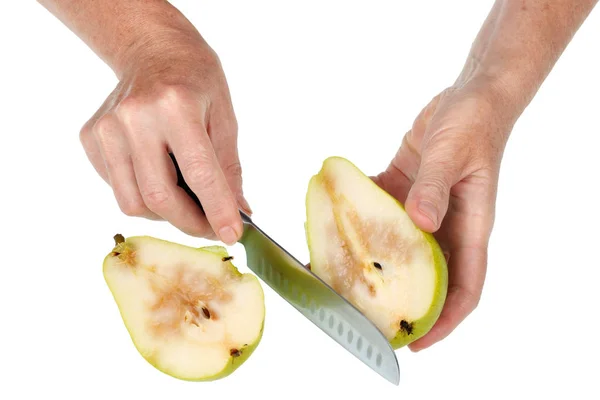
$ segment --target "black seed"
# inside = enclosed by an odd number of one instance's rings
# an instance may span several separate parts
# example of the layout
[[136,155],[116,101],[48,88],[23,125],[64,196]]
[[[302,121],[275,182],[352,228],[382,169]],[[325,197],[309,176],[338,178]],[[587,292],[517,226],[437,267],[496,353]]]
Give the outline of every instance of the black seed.
[[116,244],[118,244],[123,243],[125,240],[124,236],[121,234],[117,234],[113,237]]
[[231,349],[230,351],[230,355],[233,357],[237,357],[241,355],[241,352],[237,349]]
[[228,257],[223,257],[222,260],[224,262],[229,261],[235,258],[232,256],[226,256]]
[[409,323],[405,320],[402,320],[400,323],[400,329],[405,332],[409,335],[412,334],[413,329],[413,325]]
[[203,306],[202,311],[204,315],[207,319],[210,319],[211,315],[209,311],[205,306],[204,308]]
[[374,267],[380,270],[382,270],[382,267],[380,263],[376,262],[372,263],[374,264]]

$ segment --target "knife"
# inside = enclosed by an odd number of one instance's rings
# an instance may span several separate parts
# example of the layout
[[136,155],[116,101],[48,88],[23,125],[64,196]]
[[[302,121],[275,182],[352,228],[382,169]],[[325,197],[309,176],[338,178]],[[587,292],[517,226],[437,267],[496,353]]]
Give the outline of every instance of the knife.
[[[245,248],[248,267],[263,281],[298,311],[340,345],[377,373],[395,385],[399,385],[400,373],[396,355],[389,342],[378,328],[362,313],[315,274],[307,268],[258,227],[247,214],[240,210],[244,231],[239,241]],[[177,174],[177,183],[192,199],[204,211],[199,199],[184,180],[182,173],[174,156],[170,152]]]

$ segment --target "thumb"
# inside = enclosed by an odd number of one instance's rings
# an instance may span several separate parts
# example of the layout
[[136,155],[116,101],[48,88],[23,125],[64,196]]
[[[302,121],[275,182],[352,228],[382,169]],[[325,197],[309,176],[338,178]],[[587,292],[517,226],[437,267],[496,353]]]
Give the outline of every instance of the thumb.
[[459,152],[453,152],[453,146],[441,145],[430,142],[423,151],[423,156],[414,182],[409,191],[405,204],[407,212],[412,220],[419,228],[429,232],[434,232],[438,230],[448,210],[451,187],[459,181],[462,171],[462,166],[460,162]]

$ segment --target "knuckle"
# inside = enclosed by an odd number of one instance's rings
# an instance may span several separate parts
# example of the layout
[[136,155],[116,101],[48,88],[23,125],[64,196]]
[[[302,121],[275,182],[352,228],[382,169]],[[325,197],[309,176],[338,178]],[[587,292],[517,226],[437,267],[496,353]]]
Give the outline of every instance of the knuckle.
[[212,187],[216,182],[216,177],[213,172],[213,168],[211,163],[206,156],[199,155],[188,160],[183,166],[186,175],[191,184],[206,187]]
[[176,113],[182,112],[182,105],[184,109],[186,104],[197,104],[204,105],[206,109],[209,103],[209,99],[208,95],[202,92],[196,92],[186,85],[176,84],[172,84],[168,85],[164,85],[157,89],[157,94],[156,101],[159,108]]
[[189,108],[188,105],[193,105],[195,109],[198,105],[207,110],[210,103],[210,95],[204,91],[198,91],[187,85],[181,84],[159,84],[154,87],[151,98],[139,105],[138,103],[137,115],[144,115],[140,112],[149,109],[154,110],[158,109],[169,114],[178,115],[187,114]]
[[110,140],[112,136],[116,133],[115,128],[115,122],[110,115],[103,115],[97,119],[92,128],[94,134],[99,141],[103,144]]
[[121,210],[125,215],[135,217],[139,217],[144,215],[147,213],[147,209],[144,204],[140,201],[135,199],[128,199],[119,201],[119,206]]
[[137,114],[141,110],[143,106],[143,102],[140,97],[136,96],[128,96],[123,98],[115,108],[115,113],[120,117],[133,115],[131,114]]
[[164,186],[160,185],[151,185],[147,187],[142,189],[142,195],[148,207],[152,210],[162,209],[168,204],[170,200],[170,196],[168,192]]
[[434,175],[429,177],[423,182],[421,187],[423,192],[429,194],[427,195],[435,196],[438,200],[445,197],[449,196],[449,189],[445,179],[438,175]]
[[140,119],[146,112],[149,103],[138,96],[127,96],[115,107],[114,112],[118,119],[122,122],[124,126],[130,130],[135,126]]
[[80,129],[79,134],[79,138],[80,142],[86,150],[92,147],[92,139],[93,141],[92,130],[90,124],[91,123],[87,123]]
[[236,177],[241,177],[242,173],[242,167],[240,163],[241,162],[233,162],[226,167],[224,171],[226,175]]
[[165,85],[157,89],[159,101],[165,105],[170,106],[168,105],[178,104],[184,101],[188,98],[189,94],[189,89],[182,85]]
[[208,188],[215,186],[217,180],[215,176],[211,171],[206,168],[205,169],[197,168],[191,168],[189,173],[191,182],[196,185],[201,185]]

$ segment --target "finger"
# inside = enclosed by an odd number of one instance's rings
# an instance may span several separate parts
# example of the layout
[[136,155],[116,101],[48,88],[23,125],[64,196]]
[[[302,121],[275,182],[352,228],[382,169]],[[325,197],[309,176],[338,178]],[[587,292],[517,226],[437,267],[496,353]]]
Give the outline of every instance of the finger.
[[433,344],[445,338],[477,307],[483,288],[487,267],[487,252],[489,240],[494,222],[496,186],[496,181],[493,175],[485,175],[480,172],[472,175],[458,183],[453,189],[457,191],[452,198],[452,211],[445,222],[445,228],[435,235],[443,249],[449,251],[449,258],[445,251],[448,265],[449,283],[447,298],[442,312],[437,322],[430,332],[410,347],[417,351]]
[[227,244],[232,245],[241,237],[243,227],[238,205],[218,161],[203,122],[205,115],[182,115],[177,118],[180,123],[177,134],[171,134],[169,140],[173,153],[179,165],[185,181],[201,202],[210,225],[220,240]]
[[426,144],[415,180],[408,194],[405,206],[411,218],[419,228],[429,232],[434,232],[438,230],[448,209],[451,187],[460,180],[467,160],[462,151],[457,145],[457,141],[450,136],[450,140],[444,139],[434,139]]
[[408,346],[412,351],[420,351],[442,340],[455,330],[458,325],[476,308],[479,302],[485,280],[487,261],[487,247],[466,247],[455,249],[449,261],[449,286],[446,301],[442,312],[438,320],[431,330],[424,336]]
[[403,142],[394,158],[385,171],[372,178],[376,184],[395,198],[404,204],[406,201],[408,194],[413,183],[413,177],[416,173],[418,166],[414,165],[414,157],[411,150],[407,145],[405,136]]
[[[209,224],[201,210],[177,183],[177,178],[175,169],[166,147],[162,142],[157,139],[158,135],[145,135],[139,132],[132,134],[133,152],[132,158],[140,192],[144,202],[149,209],[188,235],[216,239]],[[141,142],[134,139],[139,135],[155,138]]]
[[112,107],[116,100],[119,87],[122,83],[119,83],[114,91],[107,97],[103,103],[81,129],[79,135],[82,146],[89,160],[96,171],[101,177],[106,182],[110,185],[110,182],[101,150],[94,134],[94,127],[99,119],[105,115],[108,109]]
[[81,128],[79,137],[81,144],[88,159],[95,170],[106,183],[110,185],[110,182],[103,158],[92,131],[92,127],[96,120],[90,120]]
[[232,110],[229,106],[223,106],[221,107],[214,107],[210,117],[207,132],[209,136],[218,161],[229,186],[238,204],[238,207],[244,210],[249,215],[253,214],[251,208],[243,192],[243,188],[242,169],[238,151],[237,134],[237,122]]
[[156,220],[161,218],[147,208],[140,193],[129,152],[129,147],[122,128],[118,120],[110,115],[106,115],[97,119],[93,126],[94,138],[105,167],[108,180],[113,190],[115,197],[120,208],[123,213],[129,216],[134,216]]

